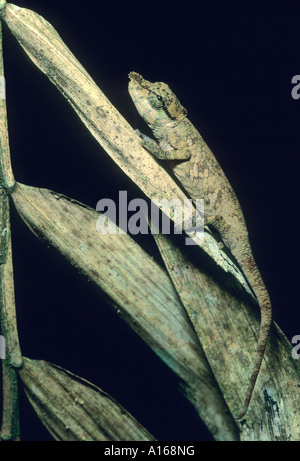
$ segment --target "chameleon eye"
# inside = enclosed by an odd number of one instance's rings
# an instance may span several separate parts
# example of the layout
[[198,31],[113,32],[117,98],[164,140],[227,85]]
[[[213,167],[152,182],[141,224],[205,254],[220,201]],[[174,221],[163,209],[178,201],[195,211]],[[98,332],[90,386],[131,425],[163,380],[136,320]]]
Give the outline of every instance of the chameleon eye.
[[162,109],[164,105],[164,98],[160,93],[158,90],[157,92],[155,88],[154,90],[150,92],[149,97],[150,104],[155,108],[158,109]]

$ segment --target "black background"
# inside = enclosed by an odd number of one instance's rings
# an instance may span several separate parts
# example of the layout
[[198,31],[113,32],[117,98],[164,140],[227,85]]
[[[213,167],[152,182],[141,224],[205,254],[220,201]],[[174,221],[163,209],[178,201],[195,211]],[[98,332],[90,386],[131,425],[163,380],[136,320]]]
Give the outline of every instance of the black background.
[[[300,46],[299,9],[290,2],[183,2],[129,2],[19,1],[18,6],[29,8],[44,16],[57,30],[66,43],[114,105],[134,128],[148,131],[136,112],[127,91],[128,73],[134,69],[150,81],[167,81],[188,111],[189,116],[217,157],[237,193],[247,221],[254,254],[271,296],[275,319],[290,340],[300,332],[297,292],[299,243],[298,234],[299,120],[300,102],[291,97],[292,77],[300,73]],[[97,384],[121,403],[160,440],[210,440],[210,436],[187,401],[178,392],[175,376],[112,311],[102,300],[97,289],[57,254],[37,240],[12,208],[12,230],[17,312],[21,345],[24,355],[32,358],[49,360]],[[31,62],[8,30],[4,26],[4,51],[10,145],[15,178],[20,182],[57,191],[95,207],[98,200],[105,197],[117,199],[119,190],[129,189],[129,197],[137,195],[127,178],[99,146],[58,91]],[[21,434],[23,440],[51,440],[21,392]],[[151,236],[140,240],[150,254],[157,255]]]

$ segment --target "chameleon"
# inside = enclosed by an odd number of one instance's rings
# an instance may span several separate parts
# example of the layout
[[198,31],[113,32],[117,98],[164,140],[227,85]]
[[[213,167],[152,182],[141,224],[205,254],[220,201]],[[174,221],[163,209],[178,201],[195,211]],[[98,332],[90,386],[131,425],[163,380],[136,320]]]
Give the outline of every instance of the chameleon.
[[256,354],[242,409],[235,419],[239,420],[244,417],[248,409],[258,375],[261,367],[272,322],[272,312],[270,298],[252,253],[246,224],[240,204],[234,191],[220,165],[200,134],[187,117],[187,111],[167,84],[162,82],[151,83],[135,72],[129,72],[129,94],[138,112],[150,128],[156,140],[152,139],[136,130],[140,137],[142,145],[158,159],[167,160],[172,171],[192,200],[204,199],[204,223],[219,233],[223,243],[227,247],[238,263],[257,299],[260,308],[261,318]]

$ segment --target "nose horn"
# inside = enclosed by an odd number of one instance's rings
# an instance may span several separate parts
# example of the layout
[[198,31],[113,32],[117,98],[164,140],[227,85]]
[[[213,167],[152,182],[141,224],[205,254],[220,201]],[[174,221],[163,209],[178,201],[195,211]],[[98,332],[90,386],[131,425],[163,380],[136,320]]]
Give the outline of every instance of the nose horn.
[[142,77],[141,75],[135,72],[130,72],[128,76],[129,76],[130,79],[135,81],[141,85],[141,86],[145,88],[149,88],[150,84],[150,82],[149,82]]

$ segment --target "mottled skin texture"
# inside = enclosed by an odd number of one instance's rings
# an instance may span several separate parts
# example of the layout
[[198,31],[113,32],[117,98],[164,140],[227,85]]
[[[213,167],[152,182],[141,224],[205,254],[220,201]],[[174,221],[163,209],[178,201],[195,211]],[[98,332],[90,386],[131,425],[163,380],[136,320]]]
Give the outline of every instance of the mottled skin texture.
[[246,414],[258,374],[260,369],[271,324],[271,303],[266,289],[252,254],[249,242],[247,229],[241,208],[234,192],[221,167],[197,130],[186,117],[187,113],[167,84],[161,82],[151,83],[135,72],[130,73],[129,93],[139,113],[152,130],[157,142],[140,133],[143,145],[155,156],[160,159],[168,160],[173,171],[192,200],[204,199],[205,223],[215,229],[220,233],[223,242],[229,249],[240,265],[259,303],[261,312],[261,323],[256,356],[243,407],[236,419],[240,419]]

